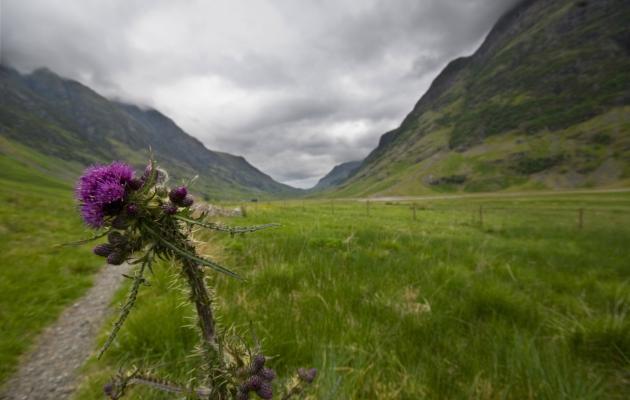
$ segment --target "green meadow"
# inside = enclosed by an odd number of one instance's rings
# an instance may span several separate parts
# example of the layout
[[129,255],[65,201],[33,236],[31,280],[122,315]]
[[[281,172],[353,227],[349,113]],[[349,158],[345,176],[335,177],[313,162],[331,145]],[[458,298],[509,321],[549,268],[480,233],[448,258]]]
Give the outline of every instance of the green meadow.
[[93,274],[103,262],[92,255],[88,247],[61,248],[56,245],[78,239],[87,234],[76,211],[71,186],[67,183],[50,178],[45,168],[46,159],[40,160],[39,171],[30,164],[24,163],[13,157],[9,158],[0,152],[0,257],[0,386],[15,369],[20,355],[26,351],[43,328],[54,321],[62,310],[83,294],[91,284]]
[[[210,274],[222,327],[236,327],[247,342],[258,338],[280,377],[288,376],[300,366],[316,366],[320,373],[309,396],[319,399],[430,399],[453,398],[494,399],[624,399],[630,392],[630,193],[603,193],[473,197],[409,202],[297,201],[247,204],[247,217],[222,220],[232,226],[278,222],[282,227],[237,237],[198,234],[201,250],[242,274],[246,282]],[[179,382],[193,382],[198,358],[189,356],[195,346],[194,312],[187,306],[176,267],[166,262],[156,266],[149,286],[142,288],[137,305],[115,342],[102,360],[91,359],[83,368],[83,381],[75,399],[102,399],[102,384],[124,364],[150,369]],[[129,399],[161,399],[170,397],[139,387],[129,392]],[[123,287],[114,302],[119,305],[126,293]],[[105,326],[100,342],[104,340],[113,320]]]

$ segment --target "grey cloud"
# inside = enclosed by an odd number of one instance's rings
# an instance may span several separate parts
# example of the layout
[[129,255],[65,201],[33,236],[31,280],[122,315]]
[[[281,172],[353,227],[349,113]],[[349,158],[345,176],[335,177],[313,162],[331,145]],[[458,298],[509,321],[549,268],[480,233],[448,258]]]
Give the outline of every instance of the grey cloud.
[[397,126],[438,73],[452,58],[473,52],[499,16],[515,4],[516,0],[324,0],[316,2],[274,1],[245,1],[93,0],[2,0],[0,31],[0,60],[25,72],[44,65],[64,76],[76,79],[107,96],[158,108],[212,149],[241,154],[258,167],[280,181],[300,185],[311,185],[338,163],[362,158],[374,148],[381,134]]

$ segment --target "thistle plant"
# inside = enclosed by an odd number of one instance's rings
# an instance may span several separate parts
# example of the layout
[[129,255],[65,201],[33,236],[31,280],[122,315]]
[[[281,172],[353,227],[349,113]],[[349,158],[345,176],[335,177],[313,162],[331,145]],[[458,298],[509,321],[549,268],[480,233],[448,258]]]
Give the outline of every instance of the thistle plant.
[[[112,399],[120,399],[132,385],[148,385],[154,389],[190,398],[249,400],[253,394],[263,399],[270,399],[274,396],[273,384],[277,375],[268,365],[269,360],[260,350],[260,344],[250,345],[233,332],[233,328],[222,328],[217,325],[212,304],[212,298],[206,283],[206,270],[241,279],[239,275],[214,261],[197,253],[192,228],[197,227],[232,234],[243,234],[277,226],[272,224],[243,227],[232,227],[207,221],[205,213],[195,213],[191,206],[195,203],[186,185],[168,188],[168,174],[151,161],[141,176],[137,176],[129,165],[120,162],[87,168],[77,183],[76,192],[81,214],[86,224],[97,231],[94,236],[79,243],[106,238],[106,242],[96,245],[93,250],[94,254],[106,258],[108,264],[117,265],[127,262],[132,266],[132,275],[126,276],[132,280],[131,288],[119,316],[99,353],[98,358],[110,347],[135,304],[138,293],[146,283],[156,259],[170,260],[186,284],[190,301],[196,310],[202,366],[196,372],[198,385],[194,387],[165,380],[138,369],[119,372],[104,388],[105,395]],[[280,398],[288,399],[301,393],[315,379],[316,371],[300,368],[286,386]]]

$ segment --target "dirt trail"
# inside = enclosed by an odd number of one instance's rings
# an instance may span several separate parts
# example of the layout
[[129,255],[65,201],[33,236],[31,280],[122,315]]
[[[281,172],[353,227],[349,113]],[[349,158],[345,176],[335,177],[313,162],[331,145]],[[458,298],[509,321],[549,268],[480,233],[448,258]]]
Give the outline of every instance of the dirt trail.
[[0,391],[0,400],[46,400],[51,399],[60,400],[69,398],[75,389],[78,369],[86,360],[95,346],[95,338],[109,312],[108,306],[114,293],[124,278],[120,275],[128,271],[129,266],[116,266],[107,265],[95,277],[94,284],[85,295],[65,310],[54,324],[45,329],[34,345],[32,351],[24,356],[18,370],[5,384]]

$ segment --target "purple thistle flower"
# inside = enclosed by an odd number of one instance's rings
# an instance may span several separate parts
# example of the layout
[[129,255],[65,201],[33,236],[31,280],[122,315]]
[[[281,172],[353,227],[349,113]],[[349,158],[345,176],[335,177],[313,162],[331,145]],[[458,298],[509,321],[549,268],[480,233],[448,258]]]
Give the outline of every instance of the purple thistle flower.
[[273,395],[273,390],[271,385],[267,382],[262,382],[260,388],[256,390],[257,395],[261,398],[264,399],[272,399]]
[[180,204],[186,197],[188,193],[187,189],[185,186],[181,186],[171,190],[169,193],[169,198],[172,202],[176,204]]
[[115,162],[109,165],[94,166],[87,168],[79,180],[76,187],[76,197],[79,202],[82,216],[86,224],[94,228],[98,228],[102,226],[106,215],[116,215],[122,208],[125,197],[125,185],[132,179],[133,171],[129,165],[121,162]]

